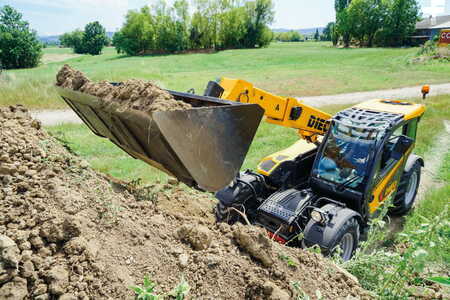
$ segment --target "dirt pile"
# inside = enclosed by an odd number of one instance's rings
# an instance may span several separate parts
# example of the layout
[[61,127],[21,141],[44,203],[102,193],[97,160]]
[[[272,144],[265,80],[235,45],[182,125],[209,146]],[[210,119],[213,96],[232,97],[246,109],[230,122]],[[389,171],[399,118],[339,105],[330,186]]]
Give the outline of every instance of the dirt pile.
[[152,83],[141,80],[133,79],[114,85],[106,81],[102,81],[98,83],[90,81],[83,73],[72,68],[66,63],[58,73],[56,77],[56,85],[61,87],[68,88],[98,97],[107,103],[112,101],[119,104],[121,110],[134,109],[147,112],[162,111],[183,110],[190,109],[191,105],[182,101],[177,101],[166,91],[161,89]]
[[215,224],[211,212],[214,202],[208,195],[185,191],[176,185],[163,185],[145,200],[138,201],[122,186],[113,183],[91,169],[87,163],[74,156],[41,128],[39,122],[32,120],[23,107],[0,108],[0,299],[81,299],[133,299],[133,292],[127,287],[141,283],[144,276],[148,275],[157,285],[156,291],[161,294],[169,292],[184,277],[191,287],[189,298],[208,299],[288,299],[300,293],[292,285],[295,281],[304,292],[313,296],[318,289],[325,299],[336,299],[348,297],[370,298],[350,276],[316,254],[280,245],[268,239],[262,229],[240,225]]

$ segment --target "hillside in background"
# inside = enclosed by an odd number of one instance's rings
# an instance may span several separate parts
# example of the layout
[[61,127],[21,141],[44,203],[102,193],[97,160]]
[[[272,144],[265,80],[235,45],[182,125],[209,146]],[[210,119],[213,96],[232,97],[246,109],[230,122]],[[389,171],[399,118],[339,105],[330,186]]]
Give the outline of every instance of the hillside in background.
[[325,27],[315,27],[315,28],[298,29],[294,29],[276,28],[271,30],[274,32],[288,32],[293,30],[298,32],[303,35],[311,35],[315,34],[317,28],[319,30],[319,34],[322,34]]
[[[38,38],[42,43],[47,44],[54,44],[59,45],[59,39],[60,35],[52,35],[50,36],[39,36]],[[114,32],[106,32],[108,38],[112,39],[112,37],[114,34]]]

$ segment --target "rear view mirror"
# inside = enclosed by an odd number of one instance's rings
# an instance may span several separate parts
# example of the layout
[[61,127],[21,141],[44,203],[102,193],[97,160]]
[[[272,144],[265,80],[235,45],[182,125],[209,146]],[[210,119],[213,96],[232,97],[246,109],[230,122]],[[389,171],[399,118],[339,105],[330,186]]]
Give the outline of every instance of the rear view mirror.
[[406,136],[402,135],[400,136],[399,136],[396,143],[393,148],[391,155],[391,157],[395,160],[400,160],[403,156],[410,148],[414,141],[414,140]]

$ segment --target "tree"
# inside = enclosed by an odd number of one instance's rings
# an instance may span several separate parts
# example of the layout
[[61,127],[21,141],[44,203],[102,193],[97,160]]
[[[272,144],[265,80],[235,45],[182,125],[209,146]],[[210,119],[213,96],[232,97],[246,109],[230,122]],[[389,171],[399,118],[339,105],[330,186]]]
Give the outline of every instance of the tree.
[[351,26],[349,15],[347,9],[351,2],[351,0],[335,0],[336,21],[335,30],[336,36],[336,40],[339,40],[341,37],[345,47],[349,47],[350,43],[351,36],[350,32]]
[[20,13],[10,6],[6,5],[0,9],[0,62],[3,68],[9,69],[14,68],[28,68],[38,66],[42,53],[42,45],[37,38],[36,32],[30,29],[28,22],[22,20],[22,14]]
[[325,41],[332,41],[332,38],[334,30],[335,23],[333,22],[329,22],[324,29],[322,33],[322,39]]
[[97,21],[89,23],[85,26],[84,34],[82,39],[82,43],[85,53],[93,55],[97,55],[101,54],[102,48],[108,44],[108,39],[105,28]]
[[193,0],[193,9],[189,9],[189,0],[175,0],[171,6],[164,0],[158,0],[151,8],[145,7],[138,11],[129,11],[124,25],[113,37],[113,43],[119,53],[124,53],[131,55],[160,52],[174,52],[192,49],[209,49],[250,48],[267,46],[273,40],[273,34],[268,26],[273,20],[274,14],[272,0]]
[[118,53],[124,53],[128,55],[136,55],[144,53],[155,48],[156,30],[153,18],[148,7],[147,6],[138,11],[132,11],[130,10],[126,16],[126,20],[124,25],[121,30],[115,33],[113,37],[113,43]]
[[387,0],[387,14],[383,31],[379,35],[379,43],[388,46],[403,46],[406,40],[415,30],[416,22],[419,21],[421,15],[419,5],[416,0]]
[[86,52],[83,43],[84,36],[84,32],[78,29],[72,32],[66,33],[65,33],[59,37],[60,43],[62,46],[66,47],[73,48],[74,53],[81,54],[85,54]]
[[319,31],[317,28],[316,31],[314,35],[314,39],[317,41],[319,41],[320,37]]
[[354,0],[347,9],[350,25],[350,33],[353,38],[358,41],[361,46],[365,46],[372,47],[374,38],[377,33],[382,27],[385,20],[386,11],[385,6],[381,0]]
[[254,1],[245,2],[245,6],[247,14],[246,26],[247,30],[246,34],[244,38],[244,43],[245,47],[249,48],[260,47],[264,47],[268,45],[272,39],[272,35],[267,25],[272,24],[274,17],[274,12],[272,0],[258,0]]
[[352,0],[335,0],[335,9],[336,13],[340,12],[347,8],[350,5],[351,1]]
[[336,20],[336,31],[335,31],[338,37],[339,38],[337,39],[342,38],[343,43],[346,48],[350,46],[352,21],[348,12],[349,11],[345,9],[337,13]]

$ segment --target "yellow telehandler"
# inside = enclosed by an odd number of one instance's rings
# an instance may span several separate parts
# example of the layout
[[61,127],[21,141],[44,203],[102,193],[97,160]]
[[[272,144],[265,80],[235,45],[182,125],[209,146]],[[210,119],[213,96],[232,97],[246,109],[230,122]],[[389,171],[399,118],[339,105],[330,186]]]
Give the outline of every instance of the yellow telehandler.
[[[324,254],[330,254],[340,247],[343,260],[349,260],[368,229],[370,219],[375,215],[379,206],[390,198],[393,204],[388,211],[393,215],[404,215],[412,208],[419,184],[423,159],[412,153],[419,121],[425,110],[423,105],[402,101],[381,99],[362,103],[331,116],[296,99],[277,96],[257,88],[245,80],[222,78],[219,82],[210,81],[203,96],[187,93],[168,91],[177,100],[191,104],[193,109],[144,113],[137,110],[120,111],[112,104],[106,107],[96,97],[61,87],[56,87],[61,96],[95,134],[109,139],[133,157],[140,159],[177,178],[188,186],[202,190],[215,192],[218,202],[215,212],[217,221],[232,224],[242,220],[244,214],[251,223],[264,227],[272,238],[281,243],[304,247],[319,245]],[[288,148],[277,152],[263,159],[254,171],[239,171],[263,116],[268,123],[298,129],[300,139]]]

